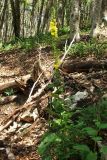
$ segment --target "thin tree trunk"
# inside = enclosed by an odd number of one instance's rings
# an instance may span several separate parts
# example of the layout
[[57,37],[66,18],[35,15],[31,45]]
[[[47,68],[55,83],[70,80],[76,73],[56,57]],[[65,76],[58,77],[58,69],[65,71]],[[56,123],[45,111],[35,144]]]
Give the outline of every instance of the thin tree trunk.
[[16,38],[20,38],[20,0],[17,0],[13,1],[15,0],[10,0],[12,12],[13,20],[14,33]]
[[43,21],[42,32],[43,32],[46,26],[46,24],[48,24],[49,17],[51,13],[52,12],[50,12],[53,5],[53,0],[50,0],[47,5],[45,12],[44,18]]
[[106,21],[106,26],[107,24],[107,0],[102,0],[102,19],[105,23]]
[[62,10],[62,20],[61,24],[62,28],[64,27],[64,23],[65,13],[66,1],[67,0],[61,2],[63,3]]
[[75,34],[75,40],[78,41],[80,40],[80,27],[79,29],[80,21],[80,0],[73,0],[71,5],[71,9],[70,22],[70,38],[71,40],[74,36]]
[[93,10],[92,19],[92,23],[91,34],[90,32],[91,37],[97,37],[99,35],[99,31],[101,20],[101,12],[102,0],[93,0]]
[[5,0],[3,9],[2,14],[2,16],[0,20],[0,31],[2,29],[5,17],[5,15],[7,7],[8,0]]
[[31,20],[31,36],[33,32],[34,21],[34,17],[35,7],[37,3],[38,0],[33,0],[32,3],[32,8],[30,22]]
[[37,33],[39,33],[40,29],[42,16],[44,4],[45,0],[42,0],[41,5],[40,11],[39,18],[37,26]]
[[66,5],[67,6],[66,9],[66,21],[68,27],[70,23],[70,17],[71,7],[70,6],[71,0],[67,0]]
[[[8,22],[9,16],[9,5],[6,11],[6,16],[5,25],[5,29],[4,42],[8,41],[7,40],[8,27],[8,24],[9,20]],[[7,3],[7,5],[8,5],[8,4]]]
[[22,35],[24,39],[25,31],[25,24],[24,26],[25,22],[25,0],[23,3],[23,10],[22,23]]

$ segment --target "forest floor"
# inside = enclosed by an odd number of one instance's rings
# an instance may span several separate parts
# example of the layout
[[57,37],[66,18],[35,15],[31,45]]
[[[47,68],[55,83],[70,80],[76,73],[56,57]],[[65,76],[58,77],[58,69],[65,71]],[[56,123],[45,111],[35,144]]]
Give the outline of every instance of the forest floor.
[[[5,145],[11,146],[10,147],[15,156],[15,159],[18,160],[38,160],[40,159],[38,154],[36,152],[36,148],[42,134],[44,133],[45,129],[45,123],[44,119],[40,118],[35,121],[37,122],[34,128],[28,134],[23,137],[19,136],[17,137],[15,133],[6,133],[5,131],[1,133],[0,134],[0,141],[4,136],[5,142],[3,142],[7,144],[3,144],[3,146],[2,146],[2,142],[0,142],[1,143],[0,147],[4,148],[2,147]],[[23,52],[18,50],[16,50],[11,52],[1,54],[0,57],[0,83],[4,83],[8,82],[8,81],[27,74],[31,73],[31,71],[35,61],[36,61],[37,54],[38,54],[36,50],[31,51],[28,53]],[[18,99],[15,101],[8,104],[1,105],[0,108],[0,126],[8,115],[9,116],[16,108],[17,108],[21,107],[25,101],[26,99],[26,95],[18,93]],[[0,158],[1,160],[2,158],[5,160],[5,157],[2,156],[0,152],[1,157]],[[2,98],[2,93],[1,96]]]
[[[13,122],[13,126],[10,126],[4,129],[0,134],[0,159],[3,160],[8,159],[10,155],[12,160],[12,158],[18,160],[39,160],[41,159],[37,152],[37,147],[41,137],[47,129],[47,124],[45,118],[45,116],[41,114],[35,121],[29,120],[24,120],[18,124],[18,126],[17,124]],[[67,89],[71,92],[71,96],[77,93],[78,91],[82,92],[87,89],[88,96],[85,100],[83,99],[79,103],[80,106],[91,104],[92,104],[100,99],[98,98],[101,97],[105,94],[106,94],[107,88],[107,70],[99,67],[99,69],[94,70],[94,67],[89,67],[88,71],[84,72],[81,69],[76,71],[75,70],[70,73],[66,73],[68,74],[63,76],[65,76],[66,85],[69,87]],[[35,48],[35,50],[32,50],[27,53],[21,50],[18,50],[10,51],[6,53],[1,53],[0,56],[0,84],[5,83],[12,80],[31,73],[34,62],[37,60],[38,52]],[[0,125],[2,125],[7,117],[13,113],[15,109],[22,107],[26,100],[29,94],[27,92],[27,94],[19,90],[12,93],[13,94],[17,95],[17,98],[12,102],[4,104],[0,104]],[[95,56],[90,56],[83,58],[78,57],[74,59],[70,58],[70,60],[72,64],[76,62],[96,62],[102,63],[103,60],[106,61],[106,57],[102,57],[99,61]],[[7,96],[11,96],[11,91],[12,90],[7,90],[3,92],[1,92],[0,99]],[[46,107],[48,104],[48,99],[46,99],[41,102],[41,109]],[[98,95],[96,91],[97,90],[104,90],[103,95]],[[22,128],[21,132],[19,131],[20,127],[20,123],[23,124],[23,128]],[[26,134],[26,128],[29,128],[29,123],[31,127]],[[15,125],[17,125],[17,127],[15,129]],[[44,53],[47,54],[49,53]]]

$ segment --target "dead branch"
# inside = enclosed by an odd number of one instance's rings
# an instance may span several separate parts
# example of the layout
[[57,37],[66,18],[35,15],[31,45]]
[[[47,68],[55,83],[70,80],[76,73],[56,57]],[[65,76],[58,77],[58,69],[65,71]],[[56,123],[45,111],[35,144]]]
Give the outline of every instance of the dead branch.
[[75,40],[76,35],[75,34],[69,46],[68,45],[68,50],[67,47],[67,42],[66,40],[65,47],[65,51],[63,57],[62,56],[60,65],[62,65],[66,56],[68,53],[71,47]]
[[6,89],[11,87],[14,88],[21,88],[25,87],[27,80],[30,79],[31,75],[29,74],[24,76],[23,76],[20,78],[14,79],[7,82],[1,83],[0,84],[0,92],[4,91]]
[[42,72],[35,83],[33,85],[29,94],[29,96],[26,102],[28,103],[30,101],[31,97],[31,96],[36,85],[39,81],[43,73],[44,72]]
[[38,97],[38,100],[41,95],[42,94],[43,94],[45,88],[49,85],[50,81],[49,80],[46,84],[42,85],[42,86],[32,97],[31,95],[31,100],[23,105],[22,107],[15,110],[6,120],[4,125],[2,126],[0,126],[0,132],[9,127],[9,125],[11,125],[12,124],[14,120],[16,120],[19,115],[22,111],[24,111],[30,107],[32,107],[37,103],[35,101]]
[[0,105],[3,105],[14,101],[17,97],[16,95],[12,95],[14,96],[9,96],[0,98]]

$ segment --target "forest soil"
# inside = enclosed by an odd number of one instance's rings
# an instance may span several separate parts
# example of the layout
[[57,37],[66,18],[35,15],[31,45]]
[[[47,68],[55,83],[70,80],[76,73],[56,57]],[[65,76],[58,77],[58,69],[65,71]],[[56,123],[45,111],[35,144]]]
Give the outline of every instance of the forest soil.
[[[37,152],[37,148],[41,138],[44,133],[47,129],[47,125],[46,121],[44,117],[40,117],[35,121],[37,122],[35,126],[26,134],[22,135],[14,133],[5,134],[5,132],[0,133],[0,139],[5,136],[5,141],[6,145],[10,146],[11,150],[14,155],[16,160],[39,160],[41,159]],[[35,50],[28,51],[27,53],[23,50],[16,50],[3,53],[0,54],[0,83],[6,82],[12,79],[14,79],[31,73],[32,71],[33,66],[35,62],[38,58],[38,52],[35,48]],[[67,89],[67,91],[69,90],[71,94],[72,95],[79,91],[83,92],[82,91],[86,90],[90,92],[91,92],[93,86],[94,90],[95,90],[99,88],[103,89],[107,88],[107,72],[105,71],[98,72],[98,73],[90,69],[89,73],[77,73],[77,72],[70,74],[66,74],[64,75],[65,85]],[[26,95],[23,94],[19,92],[18,98],[17,101],[9,103],[10,104],[0,105],[0,125],[4,122],[7,116],[11,115],[12,112],[17,108],[21,107],[26,101]],[[93,93],[86,100],[79,102],[79,106],[82,106],[87,103],[87,104],[92,103],[99,99],[100,98]],[[72,60],[79,61],[97,60],[97,58],[92,56],[87,56],[89,57],[82,58],[78,57],[74,59],[73,57]],[[44,104],[46,107],[48,102],[47,99],[42,105]],[[1,93],[0,97],[2,97],[3,93]],[[48,53],[44,53],[47,55],[48,57]],[[94,99],[93,97],[94,94]]]

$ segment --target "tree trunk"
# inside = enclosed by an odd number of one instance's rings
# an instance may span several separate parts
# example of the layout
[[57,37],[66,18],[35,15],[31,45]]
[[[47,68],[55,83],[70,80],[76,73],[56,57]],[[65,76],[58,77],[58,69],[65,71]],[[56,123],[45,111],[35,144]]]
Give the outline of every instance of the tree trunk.
[[34,21],[35,8],[36,4],[37,4],[37,0],[33,0],[32,3],[32,8],[30,22],[31,20],[31,36],[33,33]]
[[45,12],[44,18],[43,21],[42,32],[43,32],[46,26],[46,23],[48,25],[49,16],[52,17],[50,16],[51,12],[50,12],[53,5],[53,0],[50,0],[47,5]]
[[[57,17],[58,30],[61,26],[63,28],[64,27],[64,23],[65,13],[66,1],[64,0],[62,0],[61,3],[58,3],[57,4],[58,7],[57,12],[56,19]],[[58,5],[59,4],[59,7]]]
[[105,25],[106,24],[107,26],[107,0],[102,0],[102,19]]
[[61,3],[63,3],[62,10],[63,11],[62,14],[62,20],[61,24],[62,28],[64,27],[64,23],[65,13],[66,1],[66,0]]
[[9,6],[7,1],[7,5],[8,5],[6,10],[6,14],[5,27],[5,31],[4,38],[4,42],[6,42],[8,37],[7,38],[8,32],[8,27],[9,15]]
[[14,30],[15,38],[20,38],[20,0],[17,0],[13,1],[15,0],[10,0],[12,12],[13,20],[13,26]]
[[26,4],[24,0],[23,4],[23,8],[22,17],[22,35],[24,39],[25,33],[25,10]]
[[80,0],[73,0],[71,5],[71,9],[70,22],[70,39],[73,39],[74,35],[76,36],[75,39],[77,41],[81,40],[80,39],[80,31],[79,27],[80,23]]
[[101,16],[101,12],[102,0],[93,0],[93,10],[92,19],[92,23],[91,34],[90,32],[91,37],[97,37],[98,36],[100,31],[98,30],[100,30]]
[[4,5],[4,7],[2,13],[2,17],[0,19],[0,31],[2,29],[5,17],[5,15],[7,7],[8,0],[5,0]]
[[40,11],[39,18],[37,26],[37,33],[39,33],[40,29],[41,22],[43,10],[45,0],[42,0],[41,5]]

